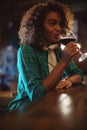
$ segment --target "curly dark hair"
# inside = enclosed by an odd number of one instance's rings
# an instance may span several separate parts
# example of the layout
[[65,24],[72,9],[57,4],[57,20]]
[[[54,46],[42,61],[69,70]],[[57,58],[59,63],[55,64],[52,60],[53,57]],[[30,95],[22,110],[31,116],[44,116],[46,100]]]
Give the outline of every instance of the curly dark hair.
[[35,5],[27,11],[26,12],[23,17],[20,25],[20,29],[18,33],[19,33],[20,42],[20,46],[22,44],[28,43],[26,44],[31,44],[33,46],[37,48],[41,48],[42,46],[42,42],[41,42],[43,38],[43,23],[45,18],[48,11],[52,11],[56,12],[60,15],[62,19],[62,23],[61,28],[62,26],[62,32],[60,32],[64,35],[68,33],[67,32],[72,29],[72,27],[74,19],[73,15],[70,10],[67,6],[59,2],[47,2],[45,3],[40,3]]

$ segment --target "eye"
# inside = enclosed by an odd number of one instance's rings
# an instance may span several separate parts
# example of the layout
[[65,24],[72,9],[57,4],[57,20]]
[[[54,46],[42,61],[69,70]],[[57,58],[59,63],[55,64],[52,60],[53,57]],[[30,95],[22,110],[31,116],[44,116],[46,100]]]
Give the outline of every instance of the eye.
[[56,22],[54,21],[50,21],[49,24],[51,27],[55,26]]

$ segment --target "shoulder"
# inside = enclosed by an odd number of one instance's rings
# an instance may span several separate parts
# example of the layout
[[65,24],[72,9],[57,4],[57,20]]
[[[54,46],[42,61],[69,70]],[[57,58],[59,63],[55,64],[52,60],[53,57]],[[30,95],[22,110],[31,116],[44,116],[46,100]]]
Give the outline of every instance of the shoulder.
[[41,55],[42,54],[37,51],[39,50],[35,50],[37,49],[32,46],[28,44],[23,44],[25,45],[21,45],[18,51],[17,56],[19,60],[19,58],[22,59],[22,57],[25,61],[26,58],[31,59],[35,59]]
[[32,48],[32,46],[28,44],[23,44],[25,45],[21,45],[19,49],[20,50],[24,51],[24,50],[28,51],[26,50],[30,50],[34,51],[35,50],[33,46]]
[[21,45],[18,50],[18,54],[22,53],[23,54],[34,53],[35,52],[35,48],[28,44],[23,44],[25,45]]

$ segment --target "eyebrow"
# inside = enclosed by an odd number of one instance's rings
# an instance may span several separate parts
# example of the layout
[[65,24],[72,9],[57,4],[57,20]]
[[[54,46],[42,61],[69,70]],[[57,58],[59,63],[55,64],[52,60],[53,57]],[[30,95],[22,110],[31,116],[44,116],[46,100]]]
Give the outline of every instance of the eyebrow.
[[54,19],[50,19],[47,21],[53,21],[57,22],[58,21]]

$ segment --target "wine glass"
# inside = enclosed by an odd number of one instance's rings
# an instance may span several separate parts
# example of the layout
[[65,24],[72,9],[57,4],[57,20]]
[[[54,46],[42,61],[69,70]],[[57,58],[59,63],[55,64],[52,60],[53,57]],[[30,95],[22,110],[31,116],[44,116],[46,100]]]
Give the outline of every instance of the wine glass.
[[[59,36],[60,40],[58,41],[64,45],[66,45],[70,42],[71,42],[75,41],[73,42],[77,41],[77,37],[75,35],[72,31],[70,31],[69,35],[65,36],[61,35]],[[80,51],[79,63],[80,62],[81,62],[85,60],[86,58],[87,60],[87,52],[83,53]],[[80,47],[78,43],[77,45],[80,50]]]

